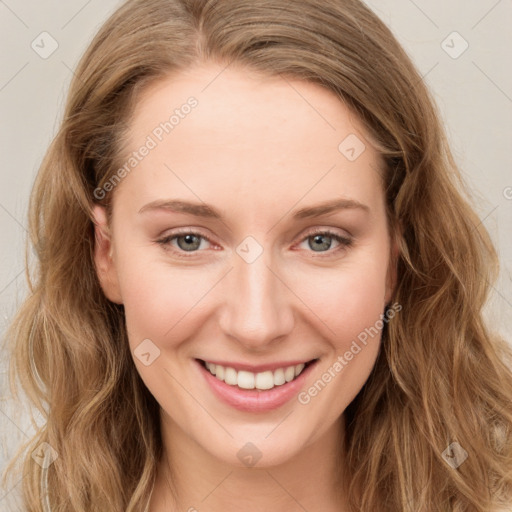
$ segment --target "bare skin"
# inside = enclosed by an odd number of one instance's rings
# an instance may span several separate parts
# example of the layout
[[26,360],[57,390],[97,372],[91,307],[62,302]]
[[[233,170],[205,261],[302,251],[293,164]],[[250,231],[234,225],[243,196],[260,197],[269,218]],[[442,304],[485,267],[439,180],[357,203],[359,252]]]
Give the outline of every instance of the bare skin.
[[[306,392],[348,351],[361,332],[377,323],[392,295],[395,279],[392,245],[386,219],[384,194],[379,169],[381,161],[356,116],[330,92],[315,84],[259,76],[232,66],[203,64],[160,81],[141,95],[131,125],[129,147],[134,152],[162,121],[192,95],[197,99],[197,105],[138,164],[115,189],[112,224],[108,226],[103,208],[96,207],[96,262],[103,289],[110,300],[124,305],[132,354],[143,340],[149,340],[161,353],[148,367],[134,356],[137,371],[161,407],[161,425],[166,458],[160,461],[149,512],[188,511],[226,512],[244,510],[272,512],[314,510],[330,512],[348,510],[336,466],[344,457],[339,445],[344,433],[344,410],[366,382],[378,354],[381,336],[375,336],[316,394],[305,404],[294,398],[273,411],[243,412],[217,399],[198,369],[197,358],[207,361],[218,359],[255,365],[282,361],[319,359],[302,389]],[[198,216],[153,204],[172,199],[211,205],[222,215],[222,219]],[[355,135],[367,147],[353,162],[338,147],[348,135]],[[293,218],[297,210],[343,199],[342,208],[314,216]],[[262,454],[256,465],[248,467],[237,455],[250,442]],[[249,235],[255,240],[250,250],[262,249],[261,255],[249,263],[237,251]]]

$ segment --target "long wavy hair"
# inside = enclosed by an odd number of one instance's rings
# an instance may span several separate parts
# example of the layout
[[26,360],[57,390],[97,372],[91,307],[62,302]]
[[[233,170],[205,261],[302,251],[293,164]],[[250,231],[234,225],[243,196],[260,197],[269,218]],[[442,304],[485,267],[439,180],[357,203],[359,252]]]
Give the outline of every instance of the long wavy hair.
[[[470,204],[469,196],[452,156],[436,105],[417,70],[388,28],[360,0],[128,0],[106,21],[81,59],[72,82],[60,128],[44,158],[32,192],[29,216],[30,241],[36,257],[32,265],[27,261],[29,293],[8,331],[11,388],[18,382],[45,421],[33,438],[21,447],[7,470],[19,462],[24,474],[22,492],[27,512],[68,512],[143,511],[148,504],[162,450],[158,405],[138,374],[129,350],[123,308],[107,300],[99,284],[93,259],[94,237],[92,209],[95,203],[111,206],[112,193],[98,201],[93,191],[108,181],[122,164],[123,148],[137,98],[147,85],[200,62],[213,61],[226,66],[234,63],[267,75],[310,81],[330,90],[358,115],[385,161],[384,181],[388,220],[398,244],[398,281],[393,300],[402,306],[401,313],[386,326],[376,364],[362,389],[346,410],[345,462],[351,510],[371,512],[489,512],[512,501],[512,350],[506,342],[486,327],[482,312],[491,285],[497,276],[497,257],[489,236]],[[469,454],[463,464],[454,469],[442,454],[455,441]],[[46,442],[59,457],[46,467],[35,462],[31,452],[47,447]]]

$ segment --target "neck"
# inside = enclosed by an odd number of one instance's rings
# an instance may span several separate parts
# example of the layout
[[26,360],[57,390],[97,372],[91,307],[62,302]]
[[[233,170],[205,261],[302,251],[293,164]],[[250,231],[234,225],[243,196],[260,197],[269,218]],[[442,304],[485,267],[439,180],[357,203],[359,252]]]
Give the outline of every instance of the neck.
[[346,497],[342,490],[342,442],[344,434],[344,419],[343,415],[321,438],[314,440],[285,462],[277,465],[265,466],[262,460],[254,466],[234,465],[220,460],[194,441],[173,422],[165,412],[161,411],[161,420],[164,455],[158,466],[157,476],[148,512],[165,512],[184,511],[232,512],[247,509],[269,512],[316,510],[327,512],[347,511]]

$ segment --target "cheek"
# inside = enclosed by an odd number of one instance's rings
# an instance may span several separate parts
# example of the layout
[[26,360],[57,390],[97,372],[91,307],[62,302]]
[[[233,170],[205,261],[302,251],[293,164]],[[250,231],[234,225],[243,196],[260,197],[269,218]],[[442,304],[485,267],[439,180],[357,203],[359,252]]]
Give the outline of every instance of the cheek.
[[197,269],[178,269],[159,263],[140,264],[133,260],[124,262],[121,274],[121,292],[123,297],[127,326],[130,333],[130,345],[136,345],[138,339],[150,338],[159,345],[164,341],[168,345],[177,332],[195,316],[201,309],[201,300],[205,293],[212,286],[206,286],[209,280],[205,272]]
[[357,265],[347,266],[333,279],[323,279],[318,275],[313,288],[303,287],[304,300],[320,319],[315,323],[330,346],[330,350],[310,387],[302,390],[297,400],[316,424],[315,430],[321,432],[324,424],[331,424],[339,417],[356,396],[368,379],[377,358],[381,342],[385,304],[385,272],[378,263],[360,261]]
[[[318,335],[330,341],[341,354],[366,329],[374,325],[384,311],[387,258],[375,255],[385,254],[385,242],[379,248],[375,245],[339,261],[336,265],[316,265],[292,262],[277,270],[292,293],[283,284],[282,296],[289,298],[283,302],[301,313],[300,317],[316,330]],[[212,311],[212,297],[219,297],[216,285],[225,273],[225,269],[213,266],[175,266],[166,263],[164,259],[147,256],[152,253],[148,247],[136,250],[126,251],[119,255],[117,265],[127,324],[130,335],[130,344],[134,347],[144,339],[148,338],[160,345],[170,347],[193,334]]]
[[385,254],[385,251],[369,251],[361,252],[355,258],[348,258],[340,263],[336,268],[327,269],[323,268],[309,269],[290,277],[293,289],[305,304],[323,325],[322,334],[342,349],[348,341],[355,338],[366,328],[374,325],[384,311],[385,307],[387,258],[383,257],[377,259],[373,254]]
[[[288,298],[282,303],[296,312],[295,333],[303,337],[310,337],[315,346],[321,349],[325,358],[323,366],[318,370],[318,378],[326,377],[325,385],[314,383],[298,397],[299,410],[310,419],[303,419],[303,429],[313,426],[317,436],[324,431],[325,426],[335,421],[357,394],[368,378],[378,353],[381,330],[375,328],[384,312],[385,298],[386,258],[378,256],[386,253],[375,248],[359,252],[357,257],[342,259],[336,267],[290,264],[276,270],[293,293],[284,285],[279,293]],[[182,411],[184,422],[193,422],[195,414],[201,417],[201,412],[187,406],[188,400],[170,375],[180,375],[180,382],[192,389],[193,381],[188,382],[185,368],[179,363],[187,360],[192,342],[203,327],[208,326],[215,331],[214,318],[215,307],[226,297],[215,288],[226,271],[224,267],[183,267],[177,268],[160,261],[146,259],[142,251],[138,253],[126,253],[120,262],[119,272],[132,353],[143,340],[150,339],[162,352],[162,357],[148,368],[136,361],[139,373],[150,390],[166,410]]]

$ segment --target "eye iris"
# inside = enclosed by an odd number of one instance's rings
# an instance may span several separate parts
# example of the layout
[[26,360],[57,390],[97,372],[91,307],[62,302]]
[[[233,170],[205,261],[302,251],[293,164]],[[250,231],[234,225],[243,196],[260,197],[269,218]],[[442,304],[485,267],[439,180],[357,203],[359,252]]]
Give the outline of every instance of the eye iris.
[[[327,235],[318,234],[311,237],[310,236],[310,241],[312,238],[315,244],[320,244],[320,247],[316,245],[316,248],[320,248],[322,250],[326,250],[330,248],[332,241],[332,237]],[[316,249],[315,248],[310,242],[309,245],[312,249]],[[325,240],[326,238],[328,241],[327,243]]]
[[[325,251],[331,248],[333,236],[326,234],[316,234],[308,237],[308,246],[316,252]],[[200,247],[201,237],[194,234],[184,234],[186,235],[177,236],[176,238],[178,245],[182,250],[190,252],[196,250]],[[313,243],[310,241],[313,240]]]
[[[188,234],[177,237],[177,241],[179,248],[188,251],[192,251],[196,249],[200,246],[200,237],[192,234]],[[184,240],[185,244],[180,243]]]

